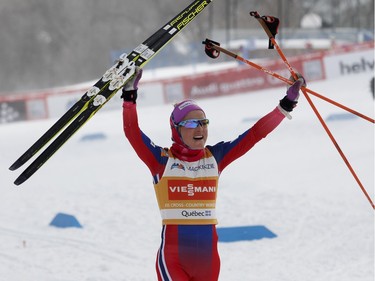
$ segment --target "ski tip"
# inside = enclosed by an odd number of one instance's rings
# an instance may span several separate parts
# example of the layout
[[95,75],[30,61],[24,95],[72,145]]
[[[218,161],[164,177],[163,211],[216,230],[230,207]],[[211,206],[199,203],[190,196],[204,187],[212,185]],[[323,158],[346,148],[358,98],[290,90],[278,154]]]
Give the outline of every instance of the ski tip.
[[33,155],[35,154],[36,150],[33,152],[29,151],[32,149],[30,149],[27,151],[14,162],[9,168],[9,170],[13,171],[17,169],[23,165],[29,160],[30,160]]
[[16,164],[18,163],[16,162],[10,166],[9,169],[9,170],[13,171],[19,168],[21,166]]
[[14,182],[14,184],[18,186],[27,180],[28,178],[22,175],[20,175]]

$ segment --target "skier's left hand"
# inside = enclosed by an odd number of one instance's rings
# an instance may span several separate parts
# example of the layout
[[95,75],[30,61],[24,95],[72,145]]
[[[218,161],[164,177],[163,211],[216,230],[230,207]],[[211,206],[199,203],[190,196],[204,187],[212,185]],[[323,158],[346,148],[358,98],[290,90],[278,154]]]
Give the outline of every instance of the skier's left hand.
[[297,73],[298,78],[296,81],[292,76],[289,80],[294,81],[295,82],[291,85],[290,85],[286,93],[286,95],[281,101],[280,99],[280,104],[281,108],[290,113],[293,109],[297,105],[300,93],[299,92],[302,86],[306,86],[306,82],[304,78],[301,74]]
[[135,72],[132,78],[123,86],[121,98],[123,98],[124,101],[129,101],[134,103],[135,105],[137,97],[138,84],[142,76],[142,72],[143,72],[142,68],[141,68],[137,66],[135,68]]

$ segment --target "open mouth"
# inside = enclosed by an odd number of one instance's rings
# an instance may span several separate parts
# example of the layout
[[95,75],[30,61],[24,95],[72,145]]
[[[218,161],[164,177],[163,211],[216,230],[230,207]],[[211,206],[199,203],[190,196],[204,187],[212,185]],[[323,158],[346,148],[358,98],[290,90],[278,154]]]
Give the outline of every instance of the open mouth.
[[194,138],[193,136],[194,140],[202,140],[203,138],[203,136],[194,136]]

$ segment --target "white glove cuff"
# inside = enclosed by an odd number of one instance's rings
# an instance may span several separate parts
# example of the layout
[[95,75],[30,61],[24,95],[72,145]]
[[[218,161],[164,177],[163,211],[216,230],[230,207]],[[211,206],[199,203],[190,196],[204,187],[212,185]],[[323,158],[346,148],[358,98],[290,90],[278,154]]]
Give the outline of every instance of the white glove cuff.
[[290,113],[285,110],[279,105],[277,107],[280,111],[283,115],[284,114],[290,121],[292,118],[293,117],[289,114]]

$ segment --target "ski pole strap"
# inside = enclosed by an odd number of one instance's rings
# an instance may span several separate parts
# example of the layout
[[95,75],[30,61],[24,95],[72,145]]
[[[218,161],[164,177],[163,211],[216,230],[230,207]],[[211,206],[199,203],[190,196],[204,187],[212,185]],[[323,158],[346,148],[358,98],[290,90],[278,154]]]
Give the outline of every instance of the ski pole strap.
[[275,17],[271,16],[260,16],[258,12],[254,11],[250,11],[250,16],[252,16],[256,18],[260,23],[266,32],[270,39],[269,40],[269,44],[268,49],[274,49],[274,46],[271,40],[271,38],[275,38],[275,37],[278,32],[279,23],[280,23],[279,19]]
[[207,56],[209,56],[211,58],[216,59],[220,54],[220,52],[213,47],[213,45],[220,46],[220,43],[214,41],[209,39],[207,39],[202,42],[202,44],[206,45],[204,46],[204,50]]
[[210,57],[214,59],[216,59],[220,54],[220,52],[213,47],[213,45],[220,46],[220,43],[214,41],[209,39],[207,39],[201,43],[205,45],[205,53]]

